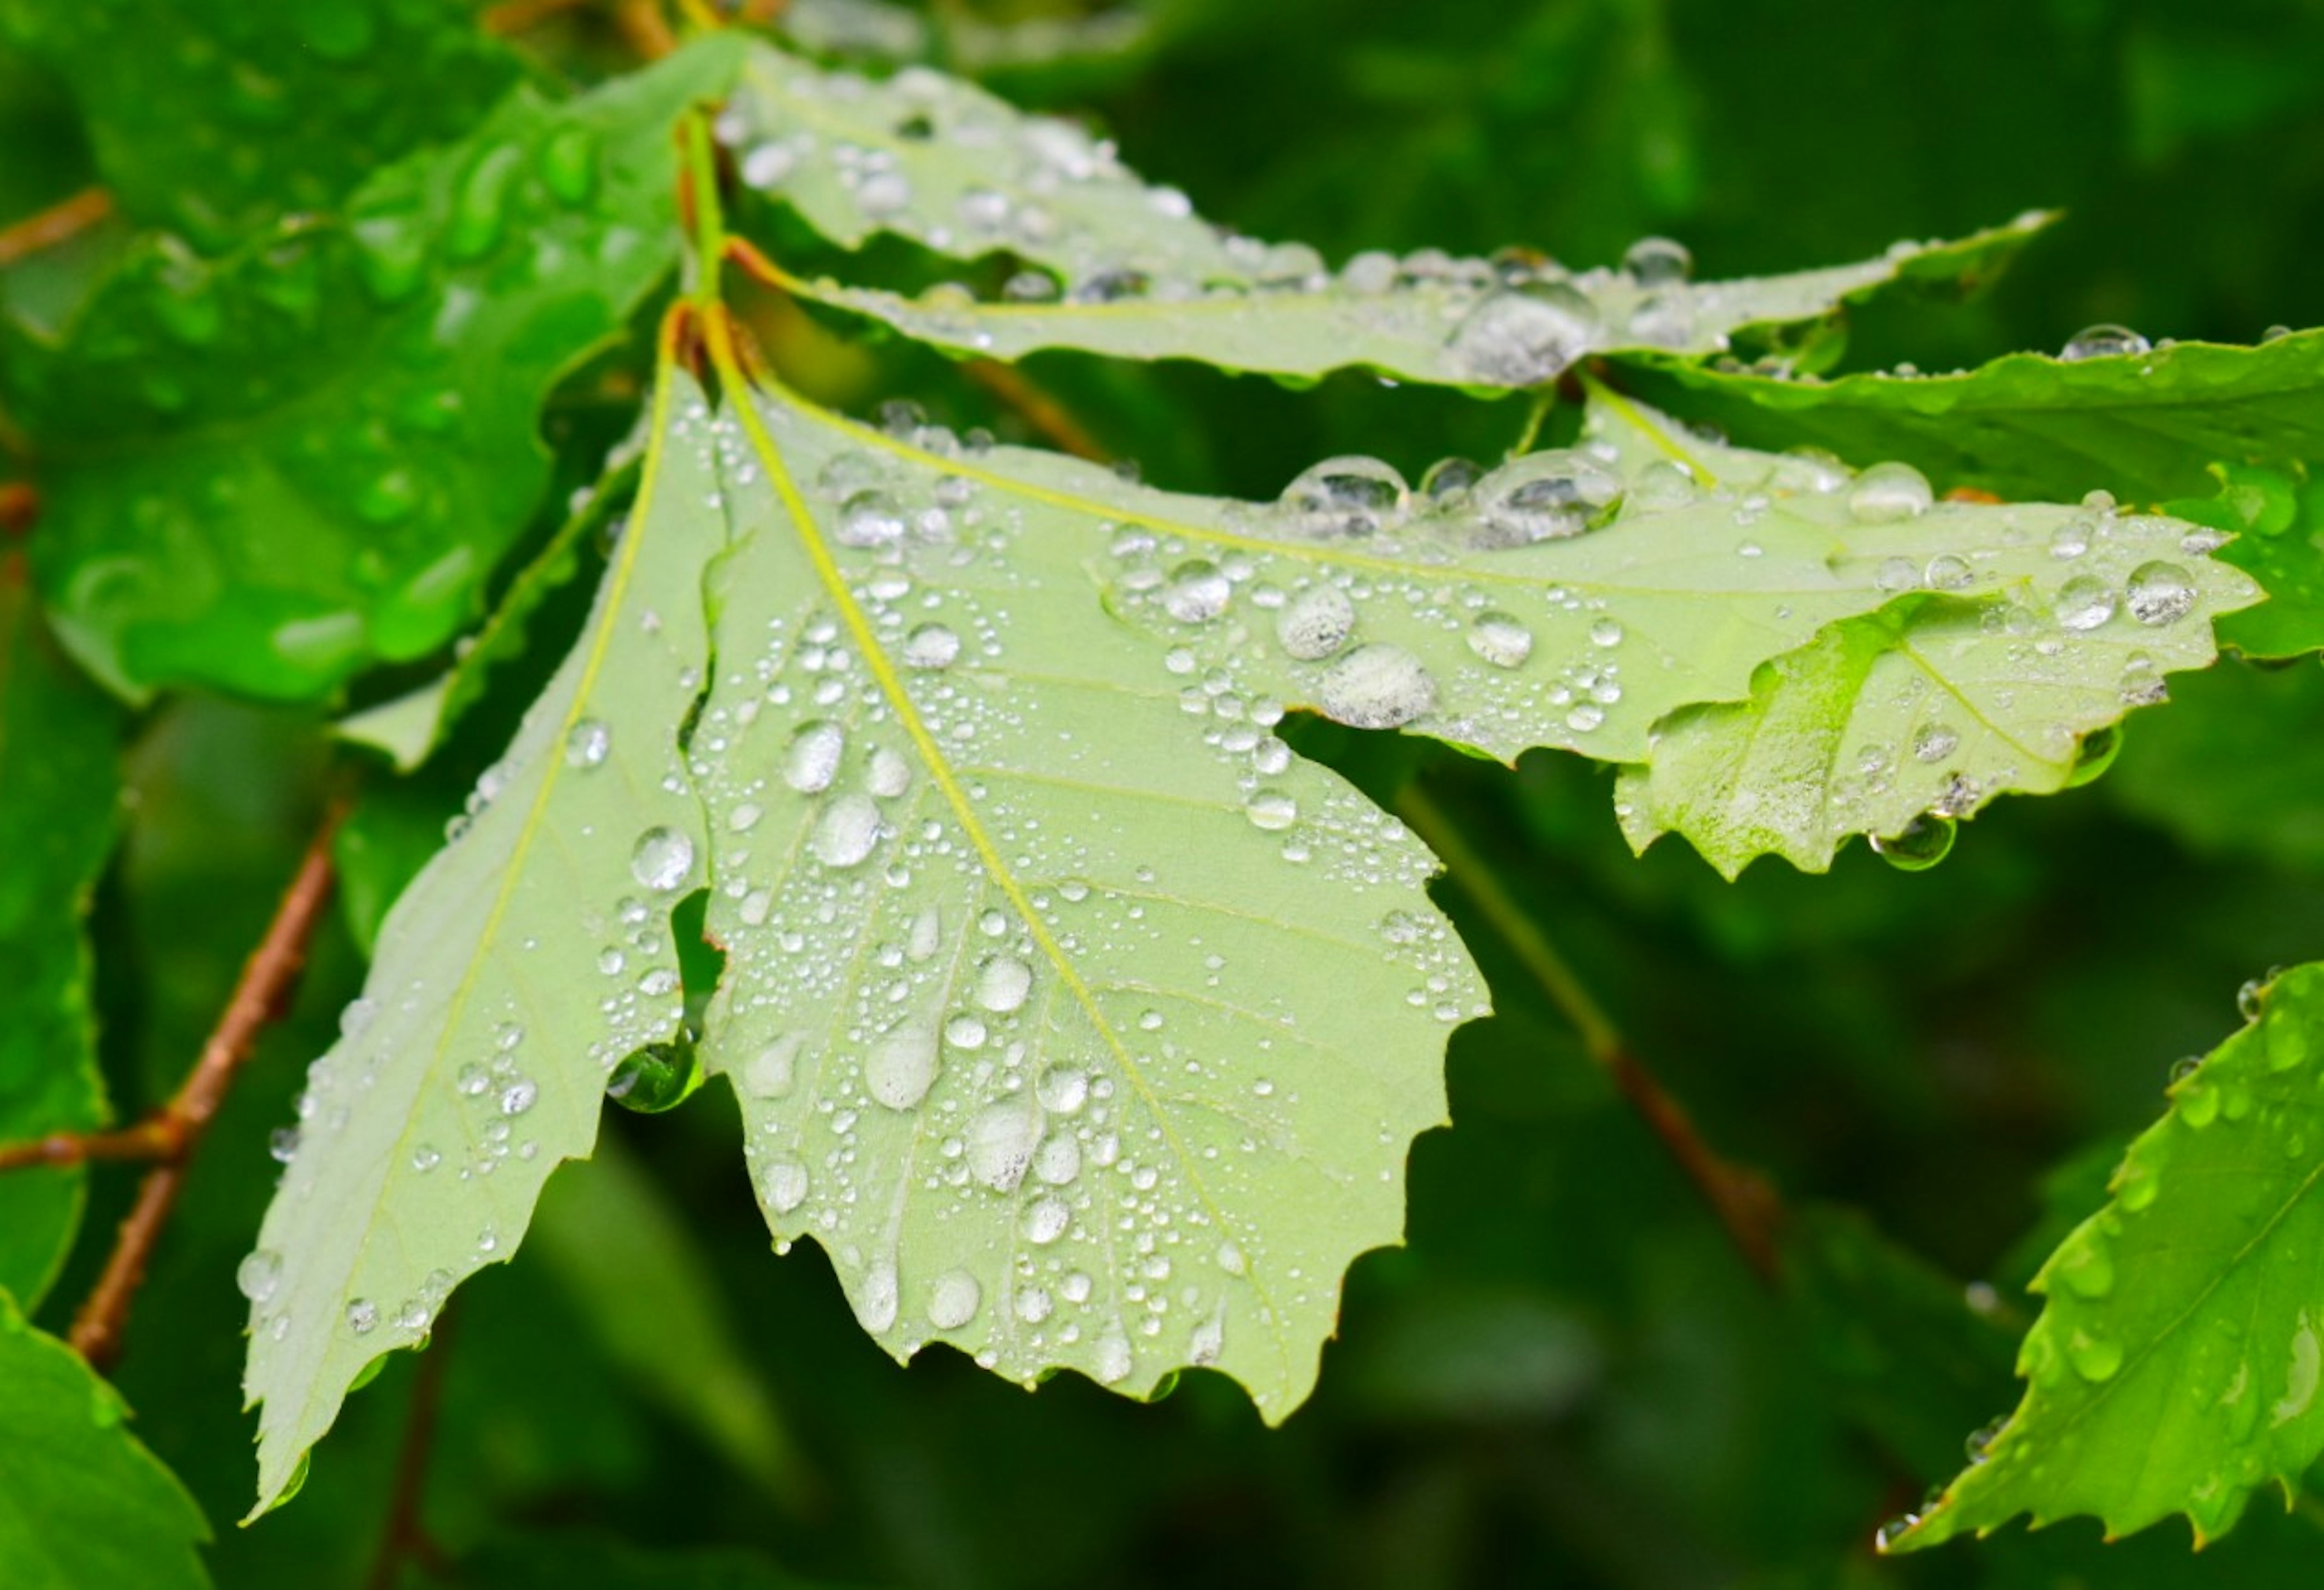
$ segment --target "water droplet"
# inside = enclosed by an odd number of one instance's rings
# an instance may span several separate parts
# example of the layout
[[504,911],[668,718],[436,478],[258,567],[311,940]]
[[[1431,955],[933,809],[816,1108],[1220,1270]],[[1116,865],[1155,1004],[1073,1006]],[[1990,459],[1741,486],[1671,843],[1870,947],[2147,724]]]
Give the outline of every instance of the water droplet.
[[1623,255],[1622,267],[1641,286],[1669,286],[1685,281],[1692,273],[1693,261],[1690,251],[1682,244],[1665,237],[1647,236],[1635,241]]
[[875,488],[854,492],[842,504],[834,534],[842,544],[855,548],[876,548],[892,546],[901,540],[907,528],[904,510],[890,494]]
[[647,830],[637,841],[631,859],[631,873],[642,887],[660,894],[678,889],[692,872],[696,850],[690,837],[663,825]]
[[1040,1115],[1019,1101],[991,1105],[973,1118],[966,1131],[966,1153],[971,1172],[984,1185],[1004,1193],[1015,1190],[1028,1171],[1042,1126]]
[[2114,614],[2117,598],[2110,586],[2093,576],[2080,575],[2068,581],[2060,588],[2053,609],[2058,623],[2071,631],[2085,632],[2102,627]]
[[870,856],[881,837],[882,822],[878,806],[871,796],[853,791],[835,797],[823,813],[810,837],[810,848],[826,867],[844,869],[859,865]]
[[1077,1068],[1061,1065],[1050,1068],[1040,1079],[1036,1092],[1042,1106],[1054,1114],[1071,1114],[1078,1112],[1085,1104],[1089,1092],[1089,1080],[1085,1072]]
[[1245,813],[1252,824],[1262,831],[1274,832],[1290,827],[1297,820],[1296,800],[1289,794],[1277,790],[1262,788],[1250,795],[1245,805]]
[[1532,386],[1555,379],[1590,347],[1597,332],[1597,315],[1590,301],[1572,287],[1561,282],[1545,282],[1493,293],[1477,305],[1455,329],[1447,345],[1452,362],[1461,374],[1481,384],[1512,387]]
[[2158,627],[2170,624],[2186,616],[2195,605],[2196,591],[2185,570],[2172,563],[2154,561],[2139,565],[2132,574],[2127,584],[2127,607],[2133,617],[2143,624]]
[[1956,731],[1943,723],[1931,723],[1919,728],[1914,738],[1913,753],[1916,759],[1925,763],[1941,762],[1959,747],[1960,739]]
[[1848,501],[1851,514],[1861,523],[1885,523],[1913,518],[1928,510],[1934,500],[1932,487],[1924,475],[1911,465],[1897,461],[1871,465],[1856,478]]
[[1466,637],[1471,648],[1478,657],[1493,666],[1508,669],[1519,666],[1530,657],[1534,644],[1533,633],[1513,616],[1498,611],[1488,611],[1476,617]]
[[1324,676],[1319,690],[1320,704],[1326,716],[1351,726],[1368,729],[1396,728],[1417,720],[1435,708],[1435,683],[1416,658],[1397,646],[1377,643],[1360,647],[1334,663]]
[[867,787],[874,796],[884,799],[893,799],[905,794],[910,786],[911,775],[909,764],[903,756],[884,745],[874,749],[869,759],[866,778]]
[[2061,561],[2070,561],[2084,555],[2089,550],[2090,526],[2088,520],[2075,519],[2063,524],[2052,536],[2049,547],[2052,556]]
[[741,176],[747,186],[762,190],[772,188],[785,180],[798,165],[798,159],[793,150],[781,141],[769,141],[756,145],[745,153],[741,163]]
[[424,1174],[433,1170],[441,1161],[440,1152],[431,1144],[420,1144],[414,1147],[410,1157],[410,1163],[414,1172]]
[[2119,754],[2123,737],[2117,726],[2107,725],[2094,731],[2082,738],[2078,746],[2075,763],[2068,779],[2068,787],[2079,787],[2101,777],[2112,765]]
[[1348,641],[1355,627],[1356,614],[1351,600],[1337,586],[1319,582],[1298,592],[1283,607],[1277,618],[1277,637],[1286,654],[1297,660],[1318,661],[1336,654]]
[[1041,1198],[1027,1208],[1022,1227],[1026,1238],[1038,1245],[1047,1245],[1062,1236],[1070,1224],[1071,1213],[1067,1205],[1056,1198]]
[[238,1265],[235,1277],[237,1287],[244,1296],[254,1304],[263,1304],[271,1299],[278,1288],[281,1273],[281,1262],[279,1255],[270,1250],[258,1249],[246,1255]]
[[356,1336],[367,1335],[376,1327],[379,1318],[377,1306],[368,1300],[359,1298],[351,1300],[346,1309],[345,1317],[350,1331]]
[[585,719],[576,722],[566,739],[565,759],[567,766],[576,768],[593,768],[604,763],[610,751],[610,731],[606,725],[595,719]]
[[2086,328],[2074,335],[2061,351],[2060,359],[2065,362],[2078,362],[2095,358],[2142,354],[2151,351],[2150,339],[2132,329],[2116,324],[2098,324]]
[[2110,1379],[2121,1368],[2124,1354],[2121,1343],[2093,1335],[2086,1329],[2078,1328],[2068,1340],[2065,1355],[2076,1372],[2085,1379],[2095,1383]]
[[908,667],[924,670],[941,669],[954,663],[961,649],[961,640],[956,632],[941,623],[924,623],[912,630],[906,638],[903,647],[903,659]]
[[783,1159],[770,1162],[760,1177],[761,1195],[767,1208],[776,1214],[788,1214],[804,1201],[809,1187],[809,1175],[806,1167],[795,1160]]
[[2079,1229],[2061,1249],[2056,1261],[2056,1271],[2069,1290],[2081,1298],[2093,1300],[2106,1297],[2114,1290],[2116,1275],[2113,1255],[2104,1238],[2092,1227],[2086,1226]]
[[1120,1326],[1116,1323],[1111,1325],[1095,1344],[1095,1375],[1101,1383],[1111,1385],[1118,1383],[1128,1377],[1133,1368],[1133,1356],[1130,1343]]
[[1609,648],[1620,645],[1625,637],[1624,628],[1620,622],[1610,618],[1601,618],[1593,621],[1590,632],[1591,641],[1597,646]]
[[873,1043],[866,1057],[864,1068],[867,1090],[876,1101],[893,1110],[911,1109],[926,1096],[935,1079],[937,1067],[937,1035],[932,1025],[915,1020],[903,1023]]
[[867,1270],[853,1302],[859,1321],[866,1330],[875,1334],[886,1331],[896,1322],[899,1306],[899,1286],[898,1274],[893,1263],[876,1263]]
[[1941,554],[1929,560],[1923,574],[1923,582],[1929,589],[1938,591],[1957,591],[1966,588],[1974,579],[1974,572],[1970,565],[1962,557],[1950,554]]
[[1955,822],[1947,817],[1930,815],[1916,818],[1895,836],[1872,836],[1869,842],[1873,850],[1898,870],[1909,872],[1924,871],[1942,861],[1953,846],[1958,830]]
[[844,748],[844,732],[835,722],[818,721],[804,724],[792,734],[782,758],[782,776],[786,784],[799,793],[813,794],[825,790],[835,779]]
[[1009,955],[995,955],[982,960],[976,971],[973,997],[988,1011],[1001,1014],[1012,1013],[1025,1003],[1032,984],[1032,970],[1023,961]]
[[538,1098],[538,1086],[529,1080],[518,1079],[504,1088],[500,1096],[499,1102],[502,1114],[510,1117],[519,1116],[531,1109]]
[[1578,536],[1602,520],[1621,498],[1620,480],[1586,455],[1572,449],[1557,449],[1522,455],[1486,475],[1472,490],[1473,510],[1483,529],[1472,538],[1484,547],[1516,545]]
[[981,1284],[967,1270],[955,1268],[941,1274],[931,1288],[927,1314],[931,1325],[939,1329],[954,1329],[967,1325],[975,1316],[982,1300]]
[[1172,573],[1162,594],[1163,606],[1171,617],[1183,623],[1202,623],[1215,619],[1226,611],[1231,593],[1231,584],[1216,564],[1202,558],[1181,563]]
[[775,1098],[788,1096],[795,1083],[797,1059],[805,1043],[799,1035],[784,1035],[761,1048],[743,1067],[742,1085],[752,1096],[762,1098]]
[[1289,483],[1279,497],[1278,509],[1292,533],[1314,540],[1370,537],[1401,515],[1409,499],[1409,488],[1398,472],[1383,461],[1360,455],[1330,458],[1309,467]]

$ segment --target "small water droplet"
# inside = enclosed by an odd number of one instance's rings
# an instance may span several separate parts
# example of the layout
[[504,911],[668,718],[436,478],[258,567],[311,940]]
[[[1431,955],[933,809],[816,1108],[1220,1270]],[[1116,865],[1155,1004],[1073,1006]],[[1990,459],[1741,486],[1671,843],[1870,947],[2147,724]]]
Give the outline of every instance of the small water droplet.
[[1231,584],[1216,564],[1205,559],[1194,559],[1179,565],[1171,574],[1162,594],[1163,606],[1172,618],[1183,623],[1203,623],[1215,619],[1226,611],[1231,593]]
[[576,722],[568,733],[566,740],[565,759],[567,767],[583,769],[595,767],[604,763],[610,751],[610,731],[606,725],[595,719],[585,719]]
[[692,872],[695,857],[694,843],[688,836],[667,826],[654,826],[641,834],[634,845],[631,861],[632,874],[641,886],[659,894],[678,889]]
[[927,1313],[930,1323],[937,1329],[951,1330],[965,1326],[974,1318],[982,1298],[980,1283],[967,1270],[956,1268],[941,1273],[931,1288]]
[[2075,335],[2061,350],[2060,357],[2062,362],[2078,362],[2097,358],[2140,354],[2150,352],[2152,345],[2148,338],[2133,329],[2116,324],[2098,324],[2088,327]]
[[956,632],[943,624],[931,622],[918,625],[907,635],[903,647],[903,659],[908,667],[923,670],[936,670],[948,666],[958,657],[962,642]]
[[2058,622],[2069,630],[2085,632],[2102,627],[2114,614],[2116,605],[2116,594],[2106,583],[2092,576],[2081,575],[2067,581],[2058,593],[2053,610]]
[[1534,645],[1533,632],[1511,615],[1497,611],[1488,611],[1479,615],[1471,624],[1467,638],[1470,648],[1478,657],[1493,666],[1510,670],[1520,666],[1530,657]]
[[236,1268],[236,1284],[243,1295],[254,1304],[263,1304],[274,1295],[281,1279],[281,1263],[280,1255],[271,1250],[258,1249],[246,1255]]
[[1850,513],[1861,523],[1886,523],[1915,517],[1931,508],[1934,495],[1926,476],[1911,465],[1897,461],[1876,464],[1863,471],[1855,480],[1849,500]]
[[833,799],[817,821],[810,839],[810,848],[824,865],[836,869],[850,869],[863,862],[877,846],[883,824],[878,806],[871,796],[850,791]]
[[1684,245],[1674,240],[1658,236],[1644,236],[1634,242],[1625,253],[1622,262],[1624,271],[1643,287],[1672,286],[1685,281],[1692,271],[1692,255]]
[[1013,956],[998,955],[986,958],[980,963],[975,975],[973,997],[986,1010],[998,1014],[1009,1014],[1019,1008],[1027,999],[1033,981],[1031,968]]
[[345,1317],[350,1331],[356,1336],[368,1335],[378,1325],[379,1312],[376,1305],[368,1300],[359,1298],[350,1300],[345,1311]]
[[1913,753],[1916,759],[1925,763],[1941,762],[1956,749],[1960,742],[1959,733],[1947,724],[1932,723],[1923,726],[1915,732],[1913,744]]
[[1263,831],[1273,832],[1289,828],[1297,820],[1296,800],[1289,794],[1277,790],[1262,788],[1250,795],[1245,805],[1245,813],[1251,824]]

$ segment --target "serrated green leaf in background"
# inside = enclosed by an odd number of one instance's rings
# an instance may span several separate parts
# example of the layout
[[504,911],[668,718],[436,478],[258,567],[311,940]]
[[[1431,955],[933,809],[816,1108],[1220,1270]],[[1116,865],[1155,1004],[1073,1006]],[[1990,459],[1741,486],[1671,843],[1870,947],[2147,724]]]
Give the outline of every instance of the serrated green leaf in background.
[[881,319],[908,335],[963,353],[1009,359],[1053,346],[1139,359],[1195,358],[1227,369],[1308,378],[1358,365],[1402,379],[1489,391],[1542,385],[1588,354],[1628,347],[1713,354],[1748,326],[1808,338],[1853,298],[1901,285],[1954,289],[1988,280],[2048,218],[2036,215],[1954,244],[1904,245],[1877,261],[1754,280],[1691,283],[1685,250],[1649,240],[1619,269],[1575,272],[1519,251],[1493,262],[1368,252],[1333,274],[1313,248],[1229,236],[1194,214],[1185,193],[1147,185],[1120,164],[1110,147],[1064,120],[1026,116],[982,88],[916,67],[878,84],[763,49],[754,51],[720,126],[744,182],[792,205],[823,235],[851,248],[886,230],[964,261],[1005,253],[1030,265],[1010,283],[1011,301],[984,301],[956,283],[912,298],[858,286],[783,278],[796,292]]
[[2048,1301],[2020,1350],[2019,1372],[2030,1383],[2020,1406],[1939,1499],[1889,1534],[1892,1548],[1916,1549],[1969,1531],[1987,1533],[2025,1512],[2037,1525],[2080,1513],[2100,1518],[2110,1536],[2127,1535],[2174,1512],[2188,1516],[2199,1544],[2232,1528],[2255,1488],[2276,1481],[2290,1493],[2324,1446],[2324,1310],[2312,1284],[2324,1247],[2324,1200],[2316,1197],[2324,1127],[2316,1080],[2324,1062],[2324,963],[2285,971],[2261,992],[2257,1018],[2172,1084],[2169,1113],[2131,1145],[2109,1187],[2113,1199],[2053,1252],[2033,1285]]
[[476,592],[533,512],[549,475],[535,426],[542,396],[563,370],[622,328],[633,307],[667,274],[677,252],[670,123],[691,101],[718,93],[736,60],[731,41],[707,40],[647,70],[560,105],[521,88],[464,144],[381,171],[350,201],[346,221],[287,227],[212,265],[162,242],[146,244],[54,348],[18,333],[0,346],[0,394],[29,439],[43,512],[34,564],[63,637],[83,661],[124,694],[194,682],[276,699],[323,696],[372,662],[423,657],[472,616]]
[[[20,554],[0,551],[0,1142],[99,1126],[108,1112],[97,1062],[90,953],[82,925],[96,880],[113,845],[118,823],[120,717],[108,700],[57,653],[38,615]],[[85,1172],[78,1168],[22,1170],[0,1177],[0,1289],[35,1305],[47,1291],[79,1225]]]
[[0,8],[0,37],[11,36],[67,85],[89,129],[99,176],[134,222],[180,233],[204,252],[217,252],[292,213],[327,213],[377,169],[426,145],[466,135],[519,75],[517,58],[478,28],[474,9],[455,0],[181,0],[161,19],[123,5],[55,0],[11,0]]
[[196,1549],[210,1538],[207,1521],[176,1479],[125,1428],[127,1411],[117,1393],[63,1343],[32,1328],[7,1291],[0,1289],[0,1582],[17,1590],[205,1590],[210,1582]]
[[702,400],[674,379],[661,386],[656,417],[675,437],[613,556],[587,626],[502,760],[483,779],[471,823],[403,893],[383,927],[364,997],[348,1010],[342,1039],[311,1068],[301,1118],[301,1137],[241,1279],[254,1304],[246,1393],[260,1403],[259,1507],[278,1499],[309,1448],[331,1426],[347,1388],[378,1355],[421,1339],[453,1286],[515,1250],[549,1172],[592,1149],[609,1071],[636,1047],[673,1036],[683,1015],[680,975],[669,923],[671,905],[700,878],[705,845],[678,760],[677,730],[695,698],[706,650],[699,574],[724,531],[701,505],[713,486],[709,464],[692,431]]
[[[1353,1257],[1401,1236],[1407,1144],[1443,1117],[1442,1050],[1452,1025],[1485,1010],[1469,957],[1423,890],[1434,859],[1333,773],[1295,758],[1270,731],[1283,707],[1216,692],[1193,712],[1152,639],[1109,611],[1093,563],[1105,555],[1094,525],[1072,507],[996,489],[988,472],[1047,459],[883,459],[862,429],[774,394],[752,395],[725,438],[722,501],[743,536],[715,573],[717,672],[691,751],[713,843],[709,933],[728,953],[704,1053],[742,1099],[754,1186],[779,1241],[811,1236],[830,1255],[862,1326],[899,1359],[940,1340],[1028,1384],[1058,1366],[1142,1394],[1183,1365],[1214,1366],[1238,1378],[1271,1423],[1306,1396]],[[894,505],[874,533],[859,494],[871,489]]]
[[1738,444],[1780,447],[1812,445],[1858,463],[1894,457],[1914,463],[1942,487],[1972,486],[2008,498],[2071,499],[2102,489],[2137,507],[2213,492],[2209,466],[2221,463],[2281,464],[2324,456],[2324,331],[2304,331],[2250,347],[2190,343],[2071,359],[2031,353],[2007,354],[1969,371],[1947,374],[1857,373],[1824,381],[1727,372],[1658,358],[1630,361],[1624,380],[1639,396],[1722,429]]
[[2310,479],[2305,459],[2314,454],[2273,464],[2224,463],[2213,465],[2216,494],[2164,504],[2164,510],[2235,536],[2220,556],[2253,575],[2270,594],[2264,605],[2230,616],[2219,628],[2221,641],[2248,657],[2284,659],[2324,650],[2324,483]]
[[2142,716],[2104,786],[2116,805],[2167,833],[2205,859],[2255,858],[2292,873],[2324,874],[2324,669],[2310,663],[2281,668],[2224,666],[2174,682],[2169,708]]

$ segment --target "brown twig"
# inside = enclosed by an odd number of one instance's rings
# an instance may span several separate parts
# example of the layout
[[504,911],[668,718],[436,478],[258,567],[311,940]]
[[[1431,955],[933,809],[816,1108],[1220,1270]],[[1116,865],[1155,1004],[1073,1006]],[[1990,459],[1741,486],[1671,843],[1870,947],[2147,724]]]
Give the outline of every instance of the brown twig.
[[439,1416],[453,1317],[448,1310],[436,1319],[428,1350],[420,1355],[382,1538],[366,1585],[368,1590],[392,1590],[400,1568],[406,1561],[417,1561],[432,1572],[440,1572],[447,1561],[447,1554],[426,1529],[423,1516],[427,1475]]
[[659,60],[675,51],[678,44],[658,0],[617,0],[613,11],[613,21],[632,52],[646,60]]
[[552,16],[594,4],[594,0],[503,0],[482,12],[479,17],[480,27],[488,33],[504,37],[526,31]]
[[[335,804],[322,823],[196,1064],[168,1105],[143,1124],[121,1132],[87,1135],[80,1142],[78,1158],[125,1157],[95,1151],[139,1139],[152,1143],[157,1163],[146,1176],[101,1275],[76,1315],[69,1341],[90,1364],[104,1368],[117,1356],[131,1302],[143,1279],[149,1258],[178,1197],[189,1163],[259,1034],[284,1008],[335,883],[331,847],[344,808]],[[73,1163],[72,1158],[55,1158],[54,1136],[37,1145],[44,1153],[14,1160],[18,1164]]]
[[34,487],[20,482],[0,483],[0,533],[19,538],[31,532],[39,517],[40,501]]
[[81,190],[53,206],[25,217],[0,230],[0,267],[60,244],[109,216],[115,207],[112,194],[102,187],[92,187]]
[[1784,1213],[1771,1185],[1758,1172],[1727,1162],[1703,1140],[1683,1106],[1658,1083],[1590,995],[1533,917],[1506,888],[1498,871],[1476,852],[1460,829],[1423,789],[1408,785],[1396,803],[1396,811],[1448,866],[1452,881],[1492,923],[1503,940],[1575,1028],[1586,1050],[1696,1188],[1757,1275],[1772,1286],[1779,1273],[1776,1236]]
[[1015,367],[991,360],[976,359],[964,364],[965,373],[1010,409],[1053,445],[1072,455],[1095,463],[1110,462],[1111,455],[1061,403]]

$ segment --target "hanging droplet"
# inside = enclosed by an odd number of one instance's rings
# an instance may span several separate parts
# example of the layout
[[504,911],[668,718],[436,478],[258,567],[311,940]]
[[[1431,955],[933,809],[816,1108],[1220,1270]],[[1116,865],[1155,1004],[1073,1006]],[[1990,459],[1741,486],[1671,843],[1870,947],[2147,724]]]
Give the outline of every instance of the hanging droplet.
[[1895,836],[1871,836],[1870,848],[1898,870],[1909,872],[1923,871],[1937,865],[1949,854],[1956,840],[1957,823],[1950,818],[1930,815],[1916,818]]
[[698,1086],[702,1075],[693,1042],[682,1035],[671,1042],[645,1045],[627,1055],[613,1071],[605,1089],[606,1097],[628,1110],[641,1114],[662,1113],[685,1100]]
[[2075,763],[2068,779],[2068,787],[2079,787],[2101,777],[2113,764],[2120,751],[2122,737],[2118,725],[2105,725],[2083,737],[2078,747]]

